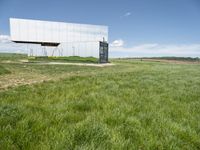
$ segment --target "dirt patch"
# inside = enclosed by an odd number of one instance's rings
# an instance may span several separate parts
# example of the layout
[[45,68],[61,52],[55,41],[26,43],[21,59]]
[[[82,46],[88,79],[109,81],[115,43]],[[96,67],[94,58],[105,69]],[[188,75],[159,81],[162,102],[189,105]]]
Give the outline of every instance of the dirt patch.
[[8,75],[0,76],[0,91],[5,90],[11,87],[14,87],[22,85],[27,85],[37,83],[41,83],[41,82],[50,80],[52,79],[45,76],[41,76],[40,74],[40,76],[32,74],[32,76],[30,77],[25,74],[16,75],[18,76],[11,74],[13,75]]
[[115,64],[111,63],[107,63],[99,64],[85,63],[73,63],[59,62],[37,62],[37,64],[44,65],[71,65],[84,66],[88,66],[101,67],[112,66]]
[[[55,81],[67,77],[80,75],[79,72],[75,71],[76,72],[64,72],[60,74],[55,76],[50,74],[44,74],[46,75],[36,72],[31,72],[24,71],[20,69],[21,70],[13,70],[11,74],[7,74],[3,75],[0,76],[0,91],[2,91],[6,90],[10,88],[16,87],[22,85],[28,85],[32,84],[41,83],[45,81]],[[73,65],[82,66],[101,67],[110,66],[115,65],[110,63],[104,64],[98,64],[80,63],[71,63],[53,62],[43,62],[41,63],[35,63],[33,64],[42,65]],[[25,61],[21,62],[20,63],[21,64],[25,64],[28,62],[23,62]],[[19,63],[15,63],[15,64],[19,64]]]

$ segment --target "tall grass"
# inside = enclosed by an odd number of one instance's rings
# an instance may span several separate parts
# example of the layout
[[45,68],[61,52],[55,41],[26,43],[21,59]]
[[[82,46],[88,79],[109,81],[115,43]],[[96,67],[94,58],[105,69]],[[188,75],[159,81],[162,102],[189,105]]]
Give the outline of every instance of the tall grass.
[[[68,76],[58,81],[51,81],[33,85],[16,87],[0,93],[0,148],[3,149],[200,149],[200,91],[200,65],[177,65],[151,62],[129,61],[122,60],[114,62],[118,65],[107,68],[88,68],[75,76]],[[76,70],[72,70],[72,72],[81,69],[80,65]],[[33,68],[37,69],[37,66],[28,66]],[[70,66],[61,66],[65,68]],[[46,68],[43,68],[44,73]]]
[[1,65],[0,66],[0,75],[12,73],[10,71]]

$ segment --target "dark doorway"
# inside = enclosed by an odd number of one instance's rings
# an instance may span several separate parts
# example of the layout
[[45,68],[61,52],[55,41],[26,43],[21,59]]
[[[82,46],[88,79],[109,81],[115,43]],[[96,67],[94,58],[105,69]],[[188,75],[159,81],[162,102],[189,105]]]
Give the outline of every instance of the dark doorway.
[[99,63],[108,63],[108,45],[110,45],[106,42],[101,42],[100,40],[99,47]]

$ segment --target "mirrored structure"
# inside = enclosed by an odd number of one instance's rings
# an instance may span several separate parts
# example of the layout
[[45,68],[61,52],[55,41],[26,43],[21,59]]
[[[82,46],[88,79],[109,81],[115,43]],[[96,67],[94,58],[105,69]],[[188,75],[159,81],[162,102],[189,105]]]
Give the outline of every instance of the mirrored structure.
[[[100,48],[100,42],[108,43],[108,27],[106,26],[95,25],[81,24],[70,23],[56,22],[33,20],[24,19],[10,18],[10,26],[11,40],[17,43],[26,43],[30,45],[26,46],[29,48],[29,56],[69,56],[92,57],[101,58],[100,51],[103,48]],[[107,52],[108,54],[108,47]]]

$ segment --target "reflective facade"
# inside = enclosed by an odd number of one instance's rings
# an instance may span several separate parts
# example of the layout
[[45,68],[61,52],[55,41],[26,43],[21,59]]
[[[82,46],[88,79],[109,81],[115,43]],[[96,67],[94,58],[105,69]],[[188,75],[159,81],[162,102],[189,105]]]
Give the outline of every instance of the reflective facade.
[[108,41],[108,27],[106,26],[79,24],[70,23],[54,22],[34,20],[30,20],[22,19],[10,18],[10,27],[11,37],[12,41],[19,42],[41,43],[45,42],[54,43],[60,43],[57,48],[53,47],[43,47],[38,45],[30,46],[32,49],[29,55],[37,56],[41,56],[45,55],[50,56],[57,56],[61,55],[66,56],[76,56],[89,57],[87,56],[99,57],[99,41],[103,40]]

